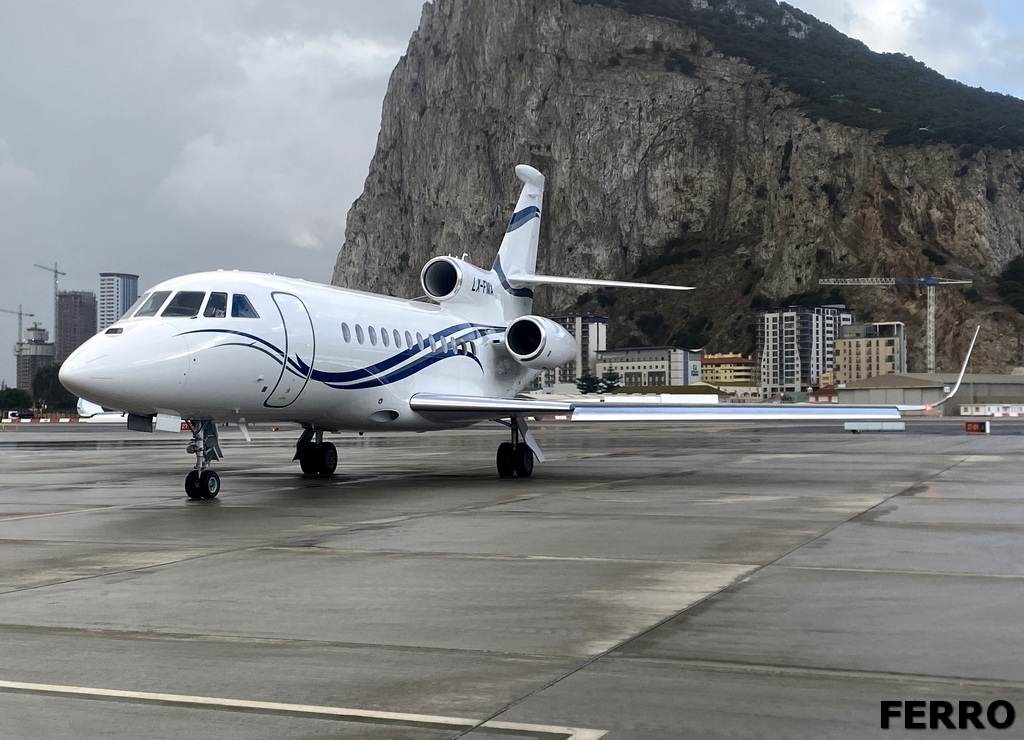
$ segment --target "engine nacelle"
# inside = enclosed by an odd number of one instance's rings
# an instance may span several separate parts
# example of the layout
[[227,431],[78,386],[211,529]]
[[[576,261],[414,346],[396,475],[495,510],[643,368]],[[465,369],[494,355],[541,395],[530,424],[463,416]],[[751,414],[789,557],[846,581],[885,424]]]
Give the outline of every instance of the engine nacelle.
[[494,298],[498,283],[497,277],[493,272],[483,270],[462,260],[449,256],[435,257],[427,262],[421,271],[421,283],[427,295],[438,302],[479,303]]
[[510,323],[505,332],[505,345],[510,355],[520,364],[531,369],[551,369],[575,359],[577,351],[576,339],[562,327],[549,319],[537,316],[523,316]]

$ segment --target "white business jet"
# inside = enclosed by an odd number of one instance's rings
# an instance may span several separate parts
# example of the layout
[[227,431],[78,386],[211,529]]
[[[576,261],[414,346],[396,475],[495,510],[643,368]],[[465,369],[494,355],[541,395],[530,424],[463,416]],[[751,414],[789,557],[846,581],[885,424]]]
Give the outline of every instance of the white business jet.
[[247,422],[296,422],[304,428],[294,453],[304,474],[332,475],[337,467],[337,448],[323,439],[325,431],[432,431],[464,427],[482,421],[496,421],[510,428],[510,439],[497,447],[498,475],[528,477],[543,456],[524,419],[545,414],[567,414],[572,421],[681,420],[899,420],[901,409],[895,406],[699,405],[629,405],[535,400],[517,396],[541,373],[575,358],[576,340],[552,320],[531,314],[534,286],[547,284],[685,290],[689,287],[535,275],[544,183],[544,175],[528,165],[518,165],[515,172],[524,185],[491,270],[485,270],[448,255],[431,259],[421,270],[422,287],[433,302],[407,300],[264,274],[220,271],[192,274],[163,282],[144,294],[119,321],[81,346],[63,363],[59,379],[70,391],[93,403],[82,407],[126,411],[130,430],[180,430],[184,419],[193,436],[188,449],[196,461],[184,484],[189,498],[216,498],[222,485],[211,464],[222,457],[216,423],[235,422],[248,439]]

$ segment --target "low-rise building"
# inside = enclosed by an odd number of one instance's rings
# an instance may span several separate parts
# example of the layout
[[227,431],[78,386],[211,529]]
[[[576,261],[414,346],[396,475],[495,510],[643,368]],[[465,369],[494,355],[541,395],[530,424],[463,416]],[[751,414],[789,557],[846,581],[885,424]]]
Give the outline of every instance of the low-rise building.
[[597,366],[597,377],[603,377],[612,373],[618,374],[622,387],[629,388],[654,386],[663,387],[674,387],[690,385],[701,381],[701,350],[689,350],[677,347],[631,347],[608,350],[598,353]]
[[755,384],[756,364],[755,359],[736,354],[711,354],[701,356],[701,377],[703,381],[718,386],[751,386]]

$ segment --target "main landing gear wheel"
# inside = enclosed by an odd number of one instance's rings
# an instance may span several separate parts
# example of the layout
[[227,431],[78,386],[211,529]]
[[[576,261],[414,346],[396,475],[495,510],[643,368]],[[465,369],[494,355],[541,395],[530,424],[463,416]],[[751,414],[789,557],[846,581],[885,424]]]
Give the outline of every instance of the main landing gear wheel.
[[525,478],[530,477],[533,471],[534,465],[534,453],[526,443],[520,443],[515,449],[515,472],[518,477]]
[[528,433],[524,422],[517,418],[513,418],[508,425],[511,433],[511,441],[499,444],[496,456],[496,466],[500,478],[510,478],[514,476],[526,479],[532,475],[535,460],[533,451],[524,438]]
[[499,445],[496,457],[496,463],[499,477],[504,478],[512,478],[516,471],[516,461],[515,448],[511,442],[504,442]]
[[334,444],[329,442],[325,442],[318,446],[317,453],[317,472],[322,475],[333,475],[336,471],[338,460],[337,450]]
[[329,476],[335,473],[338,462],[338,455],[336,446],[329,442],[323,442],[323,431],[307,429],[297,443],[295,457],[299,462],[302,472],[307,475],[322,475]]

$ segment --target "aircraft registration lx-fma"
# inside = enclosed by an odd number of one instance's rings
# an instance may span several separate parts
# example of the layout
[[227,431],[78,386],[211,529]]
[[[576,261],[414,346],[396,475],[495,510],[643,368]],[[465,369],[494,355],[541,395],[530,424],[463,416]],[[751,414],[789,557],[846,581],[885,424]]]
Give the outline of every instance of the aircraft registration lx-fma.
[[497,467],[500,477],[529,477],[543,456],[526,423],[526,417],[564,413],[573,421],[718,421],[895,420],[902,412],[926,407],[744,404],[688,405],[545,401],[518,396],[541,372],[574,359],[576,340],[553,320],[531,314],[534,287],[545,284],[686,290],[690,287],[537,275],[535,271],[545,176],[526,164],[514,170],[524,185],[490,271],[450,256],[433,257],[421,270],[421,283],[431,302],[407,300],[270,275],[235,271],[202,272],[165,281],[150,290],[115,324],[86,342],[63,363],[59,380],[97,412],[104,408],[128,412],[128,428],[152,432],[155,417],[157,429],[178,431],[185,419],[191,429],[195,465],[184,482],[190,498],[216,498],[222,483],[210,465],[222,457],[216,422],[236,422],[247,438],[247,422],[296,422],[304,428],[294,454],[305,474],[333,475],[338,453],[323,433],[343,431],[431,431],[457,428],[492,420],[508,426],[511,438],[497,447]]

